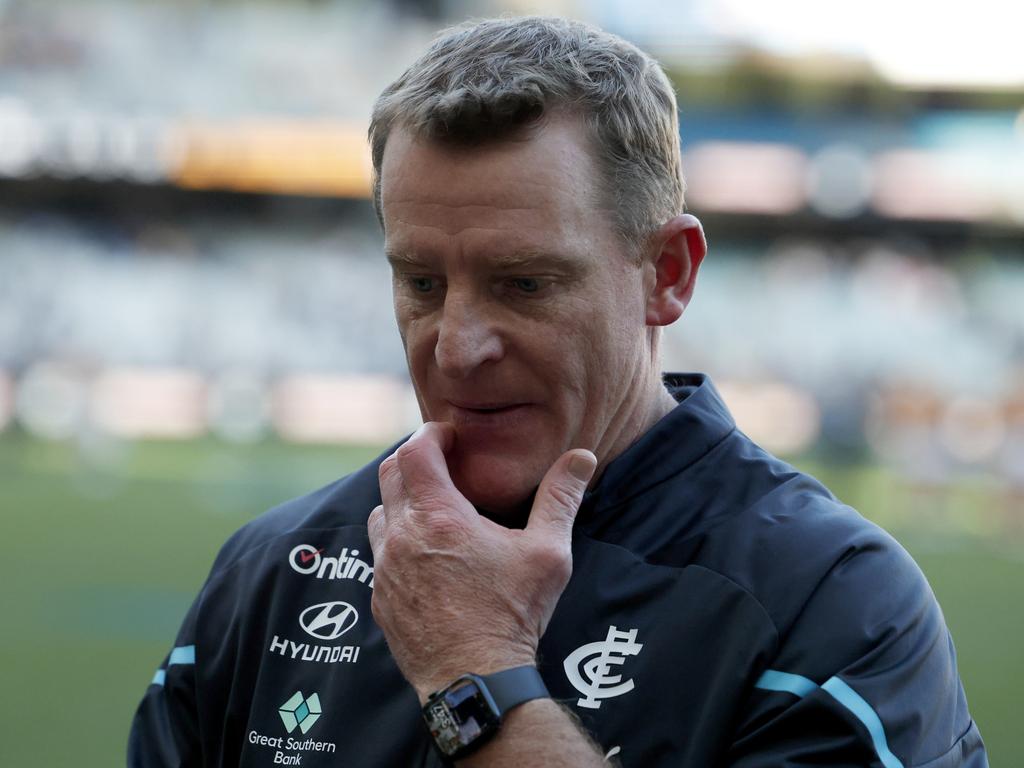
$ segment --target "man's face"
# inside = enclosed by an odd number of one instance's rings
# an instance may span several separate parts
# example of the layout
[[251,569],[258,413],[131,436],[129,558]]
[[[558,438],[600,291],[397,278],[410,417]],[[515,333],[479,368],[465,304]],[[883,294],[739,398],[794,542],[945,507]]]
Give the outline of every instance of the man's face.
[[381,170],[381,197],[396,316],[424,421],[449,421],[456,427],[456,442],[447,462],[455,485],[474,505],[498,514],[511,512],[528,499],[554,461],[568,448],[588,447],[602,462],[625,448],[635,437],[649,405],[649,377],[653,364],[645,323],[645,299],[654,271],[641,269],[613,231],[611,213],[599,207],[596,170],[580,122],[566,117],[554,119],[524,138],[468,148],[447,146],[397,130],[389,138]]

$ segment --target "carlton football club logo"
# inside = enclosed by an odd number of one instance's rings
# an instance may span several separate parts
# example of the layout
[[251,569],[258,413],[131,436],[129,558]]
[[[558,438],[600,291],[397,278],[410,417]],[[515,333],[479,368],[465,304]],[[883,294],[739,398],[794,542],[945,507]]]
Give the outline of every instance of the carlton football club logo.
[[612,674],[612,667],[622,665],[628,656],[636,656],[644,646],[636,642],[637,630],[620,631],[613,625],[609,629],[605,640],[586,644],[573,651],[564,661],[564,669],[569,681],[584,697],[577,701],[578,706],[598,710],[605,699],[620,696],[634,689],[633,679],[624,680],[622,674]]

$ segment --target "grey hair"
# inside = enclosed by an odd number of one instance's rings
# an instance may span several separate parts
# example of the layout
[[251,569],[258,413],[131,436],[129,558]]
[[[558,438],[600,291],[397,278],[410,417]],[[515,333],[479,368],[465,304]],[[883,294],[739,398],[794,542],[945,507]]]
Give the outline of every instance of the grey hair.
[[580,116],[590,137],[599,172],[604,200],[614,211],[616,232],[637,251],[666,220],[683,211],[684,182],[682,177],[676,97],[665,73],[654,59],[621,38],[581,22],[553,17],[496,18],[467,23],[444,30],[423,56],[382,92],[375,104],[369,130],[373,170],[373,201],[383,227],[379,176],[390,130],[397,126],[425,138],[466,146],[509,138],[541,122],[544,116],[560,110]]

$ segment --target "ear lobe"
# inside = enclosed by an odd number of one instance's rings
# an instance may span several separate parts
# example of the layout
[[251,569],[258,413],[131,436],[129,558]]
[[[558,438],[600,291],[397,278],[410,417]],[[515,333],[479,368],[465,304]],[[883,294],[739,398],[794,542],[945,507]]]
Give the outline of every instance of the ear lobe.
[[692,296],[699,267],[706,253],[706,240],[699,220],[689,214],[681,214],[663,225],[654,238],[658,248],[655,257],[655,284],[648,298],[646,320],[648,326],[665,326],[674,322],[681,316]]

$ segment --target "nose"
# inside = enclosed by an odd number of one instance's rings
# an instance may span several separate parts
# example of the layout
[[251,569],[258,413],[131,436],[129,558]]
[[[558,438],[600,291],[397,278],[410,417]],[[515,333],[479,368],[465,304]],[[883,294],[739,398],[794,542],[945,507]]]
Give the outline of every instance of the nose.
[[500,360],[504,355],[504,344],[492,312],[488,308],[486,299],[475,297],[467,292],[454,291],[449,287],[442,311],[435,349],[435,361],[442,374],[452,379],[465,379],[483,364]]

